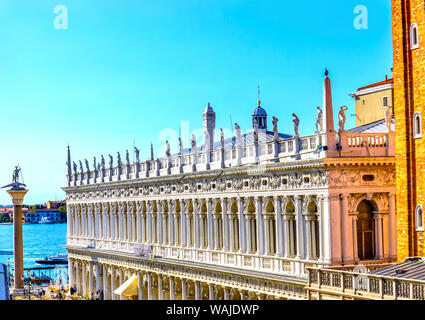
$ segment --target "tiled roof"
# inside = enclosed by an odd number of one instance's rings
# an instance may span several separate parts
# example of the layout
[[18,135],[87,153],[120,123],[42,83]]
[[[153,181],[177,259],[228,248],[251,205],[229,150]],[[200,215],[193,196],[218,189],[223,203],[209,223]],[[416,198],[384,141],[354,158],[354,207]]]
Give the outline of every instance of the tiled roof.
[[375,270],[369,273],[376,275],[392,277],[416,280],[425,280],[425,262],[424,258],[407,258],[403,263],[394,265],[380,269]]
[[393,78],[389,79],[375,83],[362,87],[358,88],[358,91],[370,88],[375,87],[382,85],[393,83],[393,79],[391,79]]
[[[259,143],[261,143],[273,141],[274,135],[273,131],[266,131],[266,134],[263,134],[260,129],[259,136]],[[248,146],[254,144],[254,136],[253,132],[248,132],[250,133],[242,134],[242,146]],[[224,140],[224,148],[229,149],[235,147],[236,143],[236,138],[235,136]],[[288,139],[294,137],[287,134],[279,133],[279,139]],[[221,149],[221,141],[214,141],[214,150]],[[205,145],[201,145],[203,146],[198,146],[198,152],[205,150]],[[191,152],[191,148],[185,148],[183,153],[187,154]]]
[[[384,119],[360,126],[347,130],[348,132],[357,133],[384,133],[388,132],[388,128],[387,128],[385,119]],[[395,123],[393,118],[392,123],[392,127],[391,125],[393,132],[395,129]]]

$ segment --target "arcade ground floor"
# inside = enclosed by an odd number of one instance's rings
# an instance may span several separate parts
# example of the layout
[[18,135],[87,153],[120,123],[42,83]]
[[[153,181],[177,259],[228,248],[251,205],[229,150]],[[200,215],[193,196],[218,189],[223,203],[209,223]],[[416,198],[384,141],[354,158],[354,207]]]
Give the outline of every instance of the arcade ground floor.
[[157,257],[150,259],[120,252],[72,247],[67,245],[70,286],[75,285],[79,296],[92,296],[98,291],[103,291],[104,300],[306,300],[307,296],[305,289],[307,278],[273,274],[220,266],[196,263],[187,261],[168,259]]

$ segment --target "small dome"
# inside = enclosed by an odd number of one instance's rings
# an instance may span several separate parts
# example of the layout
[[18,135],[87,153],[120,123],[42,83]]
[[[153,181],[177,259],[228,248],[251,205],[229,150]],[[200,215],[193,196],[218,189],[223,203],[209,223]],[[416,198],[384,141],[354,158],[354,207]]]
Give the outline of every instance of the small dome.
[[253,111],[252,116],[267,116],[267,114],[265,110],[266,109],[264,109],[260,106],[259,106]]

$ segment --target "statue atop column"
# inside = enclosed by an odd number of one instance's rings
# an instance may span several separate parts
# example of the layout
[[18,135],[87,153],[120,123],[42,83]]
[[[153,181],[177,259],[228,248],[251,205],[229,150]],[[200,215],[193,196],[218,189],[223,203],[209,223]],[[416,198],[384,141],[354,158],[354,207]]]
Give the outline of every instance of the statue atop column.
[[20,190],[24,189],[21,187],[26,187],[26,185],[22,183],[21,184],[19,180],[21,168],[19,166],[15,166],[15,168],[12,175],[12,183],[7,185],[1,188],[13,187],[12,188],[12,190]]
[[323,131],[323,112],[320,106],[317,106],[317,110],[316,127],[316,132],[319,133]]
[[299,137],[299,125],[300,121],[296,114],[294,113],[292,114],[293,118],[293,123],[295,135],[295,137]]
[[338,121],[339,127],[339,132],[342,132],[346,130],[344,130],[346,119],[345,111],[349,109],[348,108],[347,106],[341,106],[338,115],[339,123]]
[[105,160],[103,155],[101,155],[101,169],[104,170],[105,168]]
[[83,174],[84,173],[82,161],[80,159],[79,161],[80,173]]
[[279,120],[275,117],[273,115],[272,120],[274,136],[274,141],[277,141],[279,138],[278,126],[278,122]]

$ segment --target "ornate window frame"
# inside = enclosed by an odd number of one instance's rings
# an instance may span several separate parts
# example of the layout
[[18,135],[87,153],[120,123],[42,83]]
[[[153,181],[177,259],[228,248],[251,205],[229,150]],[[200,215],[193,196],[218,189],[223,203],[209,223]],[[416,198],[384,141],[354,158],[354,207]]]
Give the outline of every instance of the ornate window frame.
[[420,138],[422,138],[422,126],[421,113],[416,111],[413,117],[413,136],[415,139]]
[[413,23],[410,28],[410,49],[413,50],[419,48],[419,36],[418,25],[417,23]]
[[424,231],[424,208],[421,204],[417,206],[415,212],[415,219],[416,231]]

